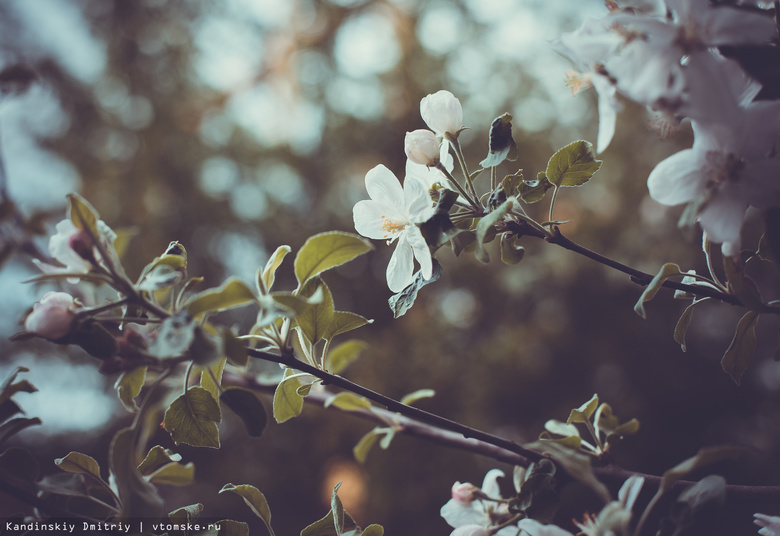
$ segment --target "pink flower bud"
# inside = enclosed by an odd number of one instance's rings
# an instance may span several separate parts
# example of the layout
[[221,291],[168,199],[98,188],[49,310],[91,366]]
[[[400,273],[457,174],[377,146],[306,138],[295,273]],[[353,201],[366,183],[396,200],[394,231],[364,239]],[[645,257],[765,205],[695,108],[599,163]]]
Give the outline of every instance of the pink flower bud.
[[53,258],[65,266],[69,272],[78,273],[88,273],[92,268],[92,263],[88,258],[92,256],[92,246],[87,235],[73,224],[71,220],[67,219],[60,222],[56,225],[56,234],[51,237],[49,243],[49,251]]
[[405,139],[405,152],[408,158],[414,163],[427,166],[436,166],[439,162],[439,156],[440,150],[439,143],[434,133],[428,130],[422,129],[411,132],[407,132]]
[[49,292],[42,297],[40,301],[33,306],[33,310],[25,320],[25,330],[51,340],[56,340],[62,338],[70,332],[75,318],[75,310],[77,306],[73,297],[65,292]]
[[436,93],[427,96],[421,100],[420,107],[421,116],[430,129],[434,131],[437,135],[444,136],[448,134],[455,137],[463,128],[463,113],[461,104],[457,98],[451,93],[445,90],[441,90]]
[[478,498],[477,493],[482,491],[477,487],[470,483],[463,483],[457,482],[452,486],[451,495],[453,499],[465,505],[469,505],[474,500]]

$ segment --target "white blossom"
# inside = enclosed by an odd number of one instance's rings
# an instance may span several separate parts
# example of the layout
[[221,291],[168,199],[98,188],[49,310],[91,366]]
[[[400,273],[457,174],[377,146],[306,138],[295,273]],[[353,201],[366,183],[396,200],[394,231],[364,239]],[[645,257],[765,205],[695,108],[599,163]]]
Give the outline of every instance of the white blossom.
[[402,186],[392,172],[383,165],[377,165],[366,174],[365,181],[370,200],[359,201],[353,208],[353,217],[356,231],[367,238],[397,242],[396,248],[389,262],[386,274],[389,288],[394,292],[400,292],[412,282],[414,269],[414,258],[420,264],[422,275],[427,280],[432,276],[432,259],[429,248],[418,226],[432,217],[435,211],[430,197],[427,191],[419,181],[407,179]]
[[430,129],[440,136],[446,139],[448,135],[455,137],[463,128],[463,113],[460,101],[450,92],[446,90],[442,90],[422,98],[420,105],[420,112],[423,119]]
[[767,514],[756,513],[754,516],[754,523],[761,527],[758,532],[761,536],[780,536],[780,517],[765,515]]
[[419,129],[412,132],[407,132],[404,141],[404,147],[405,153],[408,159],[417,164],[429,167],[436,166],[439,162],[440,145],[434,133],[425,129]]

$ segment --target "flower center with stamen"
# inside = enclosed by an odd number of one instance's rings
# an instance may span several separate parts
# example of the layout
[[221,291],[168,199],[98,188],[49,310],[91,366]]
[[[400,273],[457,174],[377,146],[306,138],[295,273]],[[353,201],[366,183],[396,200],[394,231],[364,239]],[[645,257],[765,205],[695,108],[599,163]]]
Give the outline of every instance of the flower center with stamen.
[[381,216],[382,220],[381,230],[385,231],[384,238],[393,239],[396,234],[402,231],[407,227],[409,222],[404,219],[396,220],[389,218],[385,216]]
[[737,157],[732,153],[726,153],[722,151],[711,150],[706,152],[705,157],[705,163],[701,169],[710,184],[723,184],[729,182],[739,182],[741,174],[745,166],[744,160]]

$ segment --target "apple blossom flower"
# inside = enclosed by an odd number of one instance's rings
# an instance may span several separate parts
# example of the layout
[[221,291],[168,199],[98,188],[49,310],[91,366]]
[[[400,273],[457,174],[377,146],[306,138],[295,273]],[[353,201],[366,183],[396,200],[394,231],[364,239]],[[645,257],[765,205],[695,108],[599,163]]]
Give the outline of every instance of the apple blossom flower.
[[[451,499],[442,507],[440,512],[445,521],[455,529],[460,529],[464,532],[453,532],[452,535],[460,535],[482,534],[476,531],[479,527],[484,530],[508,520],[512,517],[505,503],[497,503],[488,499],[501,499],[497,478],[505,476],[501,470],[493,469],[486,474],[481,488],[468,484],[457,483],[453,486]],[[486,534],[495,534],[499,536],[515,536],[519,533],[517,526],[506,526],[494,533],[488,530]],[[473,500],[467,502],[456,490],[466,489],[467,486],[472,486]]]
[[767,156],[772,148],[780,123],[780,103],[763,101],[754,103],[743,109],[731,124],[692,122],[694,137],[692,148],[681,151],[660,162],[649,175],[648,188],[653,199],[665,205],[692,203],[697,204],[696,218],[712,242],[721,243],[723,254],[730,256],[738,255],[741,244],[741,227],[747,208],[753,206],[760,208],[780,203],[780,182],[776,179],[780,171],[780,160]]
[[754,516],[754,523],[761,527],[758,532],[761,536],[780,536],[780,517],[765,515],[767,514],[756,513]]
[[[102,261],[99,253],[94,246],[91,238],[86,231],[78,229],[69,218],[59,222],[55,227],[56,233],[50,237],[48,249],[51,256],[65,267],[59,268],[37,262],[38,267],[46,273],[87,273],[92,269],[93,263]],[[112,245],[116,239],[116,235],[112,229],[100,219],[97,223],[98,238],[111,256],[116,256]]]
[[555,525],[545,525],[536,520],[528,518],[525,518],[518,523],[517,527],[521,529],[519,534],[522,536],[572,536],[572,533],[561,528]]
[[422,275],[427,280],[432,276],[432,259],[430,250],[418,226],[432,217],[436,211],[427,190],[418,180],[405,180],[402,187],[395,175],[383,165],[377,165],[366,174],[365,181],[370,200],[359,201],[353,208],[353,218],[357,232],[370,239],[387,240],[388,244],[397,241],[397,245],[388,265],[386,275],[389,288],[394,292],[400,292],[412,282],[414,269],[414,258],[420,264]]
[[433,94],[429,94],[421,100],[420,107],[420,112],[423,119],[430,129],[445,139],[449,136],[455,138],[463,128],[463,113],[460,101],[450,92],[446,90],[441,90]]
[[404,144],[405,153],[409,160],[417,164],[429,167],[436,166],[439,162],[440,145],[434,133],[428,130],[423,129],[419,129],[412,132],[407,132],[405,137]]
[[628,478],[618,492],[618,500],[608,503],[597,516],[586,516],[582,523],[575,521],[576,525],[581,529],[581,534],[588,536],[600,536],[604,535],[625,536],[630,536],[630,524],[633,506],[640,492],[645,478],[634,475]]
[[48,292],[33,307],[33,311],[26,317],[24,325],[26,331],[47,339],[54,340],[60,339],[69,333],[76,318],[75,311],[79,306],[71,295],[63,292]]
[[490,531],[485,528],[478,525],[471,524],[469,525],[464,525],[457,528],[451,532],[450,536],[489,536],[491,535]]

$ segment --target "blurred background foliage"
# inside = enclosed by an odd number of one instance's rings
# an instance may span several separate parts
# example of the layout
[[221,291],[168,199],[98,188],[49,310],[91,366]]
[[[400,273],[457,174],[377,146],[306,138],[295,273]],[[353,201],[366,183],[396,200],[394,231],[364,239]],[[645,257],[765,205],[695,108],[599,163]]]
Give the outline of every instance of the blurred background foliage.
[[[64,214],[64,194],[76,190],[92,202],[110,226],[135,232],[124,261],[133,275],[175,239],[187,246],[191,275],[202,275],[209,287],[234,274],[250,282],[273,248],[285,243],[297,249],[309,235],[326,230],[352,230],[351,206],[365,197],[364,173],[381,162],[402,177],[404,132],[424,127],[418,111],[421,97],[446,87],[462,100],[467,131],[460,136],[472,169],[487,154],[487,128],[494,117],[511,112],[520,158],[500,171],[535,176],[556,149],[576,139],[596,139],[595,96],[587,90],[573,98],[564,83],[567,64],[552,51],[547,41],[605,10],[598,0],[224,0],[33,0],[0,3],[0,67],[23,63],[35,70],[39,80],[24,94],[3,99],[0,121],[8,194],[39,236],[30,238],[5,220],[4,242],[46,250],[46,235]],[[759,322],[759,349],[740,389],[720,369],[719,360],[728,345],[741,311],[713,302],[696,309],[684,354],[671,335],[685,304],[664,291],[649,305],[647,321],[631,311],[642,290],[626,277],[556,247],[525,238],[526,258],[518,265],[487,264],[441,249],[442,280],[424,289],[412,311],[393,321],[383,274],[391,251],[379,243],[375,252],[327,276],[338,307],[376,320],[357,333],[371,348],[348,372],[349,378],[394,398],[424,387],[438,394],[419,405],[457,421],[522,442],[534,440],[548,418],[562,418],[596,392],[623,418],[638,417],[643,428],[616,448],[616,462],[629,469],[660,473],[706,445],[731,441],[759,448],[751,462],[725,468],[730,483],[777,483],[780,448],[780,367],[772,358],[777,340],[775,319]],[[454,480],[478,482],[494,461],[399,436],[388,451],[373,451],[364,467],[353,463],[350,450],[371,425],[310,406],[295,421],[270,427],[262,438],[250,440],[229,416],[222,426],[222,450],[176,448],[197,467],[197,486],[163,489],[170,509],[201,501],[209,517],[251,518],[239,500],[216,493],[226,482],[253,484],[267,494],[278,534],[293,534],[325,513],[334,481],[345,480],[340,495],[361,524],[384,524],[388,534],[446,534],[448,529],[438,513]],[[697,243],[687,243],[675,226],[679,212],[651,202],[644,181],[656,162],[691,143],[687,127],[673,139],[660,140],[643,111],[627,102],[601,171],[584,187],[562,192],[556,215],[565,234],[593,249],[653,274],[667,260],[704,272]],[[45,425],[20,435],[17,441],[35,452],[46,472],[56,472],[52,460],[75,449],[103,461],[112,432],[129,421],[112,394],[113,378],[98,375],[96,363],[81,352],[34,341],[14,344],[7,341],[43,288],[19,283],[37,273],[27,257],[17,254],[1,271],[3,372],[25,364],[40,392],[20,400],[30,415],[42,417]],[[560,513],[562,527],[581,514],[587,502]],[[253,313],[242,311],[223,320],[248,327]],[[290,266],[284,266],[278,288],[294,286]],[[0,516],[24,508],[3,497]],[[752,220],[750,244],[755,244],[761,220]],[[155,441],[173,449],[171,440],[161,431]],[[777,271],[762,267],[764,276],[777,283]],[[547,204],[528,209],[542,220]]]

